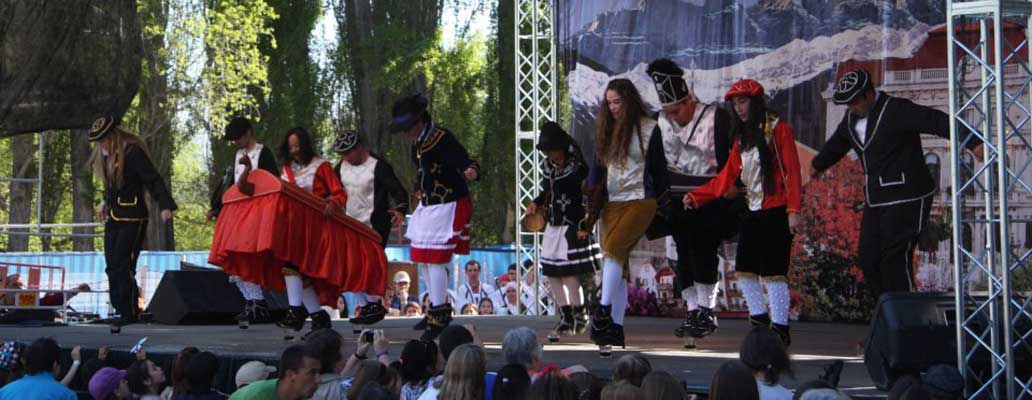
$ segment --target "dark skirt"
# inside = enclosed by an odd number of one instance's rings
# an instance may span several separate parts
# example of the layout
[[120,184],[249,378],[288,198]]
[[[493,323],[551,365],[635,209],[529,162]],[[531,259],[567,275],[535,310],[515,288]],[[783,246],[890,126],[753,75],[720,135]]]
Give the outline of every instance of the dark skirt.
[[785,206],[748,212],[740,225],[740,232],[735,263],[735,271],[749,273],[769,278],[783,277],[787,274],[793,237],[789,230],[786,210]]
[[[563,236],[546,236],[545,241],[554,240],[564,240],[567,248],[566,259],[546,257],[546,251],[542,251],[541,259],[542,273],[549,277],[559,277],[574,276],[595,271],[594,264],[601,265],[600,246],[587,238],[581,239],[577,237],[575,228],[569,226]],[[543,248],[553,248],[554,243],[543,243]],[[550,226],[546,229],[555,229]]]

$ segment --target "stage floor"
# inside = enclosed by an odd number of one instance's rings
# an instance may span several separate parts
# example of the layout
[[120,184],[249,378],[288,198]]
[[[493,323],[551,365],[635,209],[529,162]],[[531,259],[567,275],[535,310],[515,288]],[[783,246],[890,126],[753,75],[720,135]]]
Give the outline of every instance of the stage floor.
[[[738,348],[749,328],[747,321],[740,319],[722,319],[720,329],[715,335],[700,341],[696,350],[683,350],[682,341],[671,334],[679,319],[628,317],[626,325],[627,350],[616,349],[612,359],[602,359],[585,335],[564,339],[561,344],[545,344],[545,360],[565,366],[582,364],[601,377],[611,377],[613,361],[625,352],[642,351],[651,360],[654,368],[668,371],[687,382],[691,387],[706,388],[716,368],[725,360],[737,357]],[[174,326],[154,324],[139,324],[124,327],[120,335],[110,335],[107,325],[84,325],[53,327],[22,327],[0,326],[0,339],[27,342],[42,336],[54,336],[64,348],[80,345],[89,350],[108,344],[115,351],[128,351],[141,337],[148,337],[145,347],[149,355],[173,355],[185,346],[195,346],[225,358],[273,360],[286,347],[281,330],[272,325],[255,325],[244,331],[234,326]],[[866,336],[869,327],[862,325],[813,323],[794,323],[792,327],[793,343],[791,350],[795,369],[795,379],[785,377],[783,384],[790,388],[819,376],[824,365],[834,360],[844,360],[846,364],[839,385],[851,395],[863,397],[885,395],[875,389],[864,367],[857,343]],[[505,331],[518,326],[528,326],[537,331],[541,341],[547,342],[546,336],[554,322],[550,317],[456,317],[454,324],[474,324],[489,353],[489,370],[496,370],[503,365],[500,343]],[[413,318],[392,318],[377,324],[392,342],[391,355],[396,358],[405,341],[419,336],[410,328],[417,320]],[[334,320],[334,327],[347,337],[352,337],[350,323]]]

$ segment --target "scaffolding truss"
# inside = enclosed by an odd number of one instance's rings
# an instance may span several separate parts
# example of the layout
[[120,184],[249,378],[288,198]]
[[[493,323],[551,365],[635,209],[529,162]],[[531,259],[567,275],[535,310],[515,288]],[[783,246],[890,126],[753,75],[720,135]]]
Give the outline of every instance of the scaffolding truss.
[[[1032,250],[1012,243],[1010,239],[1012,230],[1032,222],[1031,218],[1018,216],[1008,204],[1018,196],[1032,193],[1032,178],[1029,129],[1032,122],[1032,106],[1029,95],[1032,81],[1028,35],[1032,3],[1025,1],[948,1],[948,36],[949,108],[951,119],[952,209],[955,300],[956,314],[957,362],[967,382],[967,398],[1032,399],[1032,379],[1028,375],[1028,365],[1018,365],[1018,360],[1028,363],[1032,354],[1032,305],[1027,280],[1022,283],[1017,278],[1030,276],[1029,262]],[[972,140],[984,142],[983,163],[965,162],[964,147]],[[985,244],[976,248],[961,236],[965,225],[987,232]],[[1009,35],[1016,29],[1021,35]],[[972,135],[960,135],[968,130]]]
[[[544,289],[539,271],[540,234],[525,230],[521,223],[527,206],[538,194],[541,175],[540,167],[543,160],[539,151],[535,150],[539,128],[544,122],[556,120],[557,104],[556,49],[552,0],[516,0],[515,5],[515,63],[515,109],[516,129],[515,152],[516,184],[516,229],[515,246],[517,266],[517,285],[519,295],[532,294],[537,301],[524,310],[525,314],[541,315],[544,310]],[[524,260],[532,261],[524,264]]]

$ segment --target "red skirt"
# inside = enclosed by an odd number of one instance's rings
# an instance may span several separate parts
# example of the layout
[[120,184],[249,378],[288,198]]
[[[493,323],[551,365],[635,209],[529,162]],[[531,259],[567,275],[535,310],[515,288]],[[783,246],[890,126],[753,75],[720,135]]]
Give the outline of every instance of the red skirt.
[[[350,291],[363,291],[373,295],[384,295],[386,279],[386,257],[377,234],[357,221],[342,220],[342,216],[323,216],[322,211],[299,199],[293,188],[277,191],[263,191],[260,183],[256,183],[258,193],[240,201],[241,194],[234,187],[226,194],[223,208],[217,221],[208,263],[222,267],[227,273],[272,290],[285,290],[282,268],[287,262],[298,266],[300,273],[317,289],[321,304],[336,307],[339,294]],[[237,195],[237,202],[229,199]]]

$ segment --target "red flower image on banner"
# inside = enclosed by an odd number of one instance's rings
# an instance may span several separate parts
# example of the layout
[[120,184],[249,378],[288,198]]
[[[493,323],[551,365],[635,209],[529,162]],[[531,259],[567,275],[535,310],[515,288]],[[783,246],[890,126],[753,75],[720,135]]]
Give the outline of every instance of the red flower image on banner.
[[857,248],[864,202],[864,188],[863,171],[858,161],[847,157],[823,172],[820,178],[809,182],[803,187],[801,216],[802,225],[800,233],[795,236],[791,257],[790,282],[794,302],[801,319],[827,321],[867,321],[874,306],[874,301],[864,287],[862,272],[858,266]]

